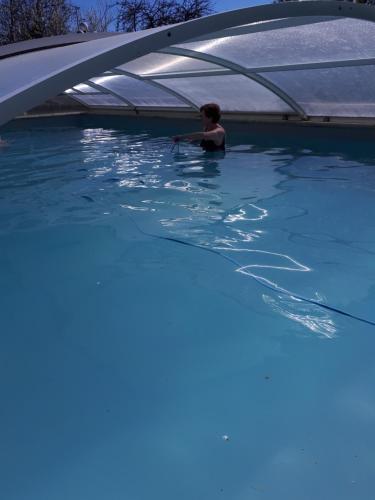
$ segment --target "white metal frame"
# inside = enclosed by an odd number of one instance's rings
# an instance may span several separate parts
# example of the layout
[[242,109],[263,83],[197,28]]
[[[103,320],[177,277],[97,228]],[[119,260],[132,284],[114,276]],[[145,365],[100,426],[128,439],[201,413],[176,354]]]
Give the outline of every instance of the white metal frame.
[[190,107],[195,110],[199,110],[199,106],[197,104],[183,96],[183,95],[169,88],[164,85],[154,81],[151,79],[147,79],[139,75],[133,74],[135,73],[128,72],[119,68],[116,68],[111,71],[114,74],[122,75],[126,76],[142,81],[159,89],[177,98],[181,101],[185,103]]
[[307,119],[307,115],[300,105],[280,88],[265,78],[252,71],[248,70],[244,67],[225,59],[191,50],[177,47],[168,47],[170,48],[160,50],[159,52],[167,54],[189,57],[201,60],[218,65],[231,70],[236,74],[240,74],[262,85],[273,93],[292,108],[302,119]]
[[100,84],[95,83],[90,80],[90,81],[83,82],[91,87],[96,89],[100,91],[101,93],[105,94],[109,94],[123,102],[131,109],[135,110],[136,106],[129,100],[112,90],[107,87]]
[[225,38],[231,36],[236,36],[275,30],[314,24],[317,23],[333,21],[338,17],[318,16],[315,17],[311,16],[307,18],[303,17],[299,20],[289,18],[266,21],[255,24],[250,24],[227,29],[211,33],[189,40],[188,43],[205,41],[214,39]]
[[[106,50],[100,49],[102,40],[89,41],[84,44],[87,49],[92,48],[92,53],[83,57],[73,57],[70,63],[64,65],[52,73],[44,75],[40,79],[31,80],[21,87],[6,95],[0,95],[0,125],[10,120],[18,115],[73,86],[101,73],[152,52],[166,48],[172,45],[180,44],[210,34],[256,22],[278,20],[289,18],[296,18],[324,16],[345,17],[370,21],[375,21],[375,10],[373,6],[343,2],[314,0],[310,1],[262,5],[217,14],[154,30],[147,30],[135,36],[120,35],[111,38],[111,48]],[[7,65],[12,58],[0,60],[0,75],[7,68],[7,78],[11,81],[17,73],[12,74],[12,65]],[[50,57],[56,59],[59,49],[49,49]],[[262,27],[262,23],[256,26]]]

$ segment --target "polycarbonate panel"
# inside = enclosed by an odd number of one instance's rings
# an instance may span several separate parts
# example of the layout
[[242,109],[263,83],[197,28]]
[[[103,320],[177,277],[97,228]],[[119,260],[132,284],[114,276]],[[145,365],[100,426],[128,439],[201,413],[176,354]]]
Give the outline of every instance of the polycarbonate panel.
[[178,46],[226,59],[248,68],[340,60],[375,57],[375,23],[353,19],[337,19],[337,20],[280,29],[199,42],[184,44]]
[[105,94],[98,94],[97,96],[91,95],[84,96],[82,95],[75,95],[74,98],[84,104],[88,106],[96,106],[94,107],[103,106],[128,107],[127,104],[122,101],[114,96]]
[[125,33],[120,35],[68,46],[54,48],[22,54],[4,59],[0,60],[0,102],[7,94],[14,93],[18,89],[22,88],[49,76],[62,69],[80,61],[88,60],[96,55],[102,54],[135,41],[146,37],[150,34],[163,30],[166,27],[158,27],[147,32],[141,31],[129,33]]
[[187,104],[174,96],[156,87],[151,84],[134,78],[121,75],[113,75],[109,76],[98,77],[91,79],[91,81],[118,94],[128,100],[136,106],[165,107],[182,107],[186,108]]
[[242,75],[229,75],[225,76],[217,76],[163,79],[159,82],[180,93],[199,106],[207,102],[216,101],[224,111],[240,111],[278,113],[295,113],[290,107],[275,94],[256,82]]
[[191,58],[158,53],[152,53],[120,66],[119,68],[132,73],[139,75],[166,74],[164,73],[188,72],[214,70],[221,69],[219,66],[203,61]]
[[305,70],[264,73],[266,77],[280,87],[302,106],[308,115],[325,116],[375,117],[375,66],[333,68],[313,70]]
[[74,86],[73,89],[83,93],[94,93],[101,92],[96,89],[86,84],[82,84],[81,82],[81,84]]
[[[337,19],[337,16],[298,16],[298,18],[284,18],[260,21],[244,24],[246,25],[240,25],[215,32],[192,39],[190,40],[193,41],[211,40],[221,37],[259,32],[284,28],[292,26],[296,26]],[[190,43],[188,41],[184,43]]]
[[[127,71],[154,78],[162,86],[157,88],[144,81],[122,76],[113,77],[102,73],[124,63],[127,59],[165,45],[202,36],[205,41],[186,43],[180,46],[200,51],[203,58],[212,55],[222,60],[224,67],[227,61],[233,63],[232,72],[236,71],[235,64],[249,68],[271,67],[271,72],[263,73],[266,80],[272,81],[303,106],[308,114],[331,114],[345,116],[375,116],[372,110],[375,97],[371,88],[374,82],[373,69],[369,67],[336,69],[306,70],[293,73],[280,71],[283,65],[335,62],[341,60],[375,59],[375,22],[327,17],[321,22],[316,22],[320,12],[336,13],[338,8],[334,2],[312,3],[305,7],[302,2],[284,6],[286,16],[289,12],[296,17],[281,22],[264,20],[260,31],[244,34],[246,21],[253,18],[251,9],[188,22],[178,29],[162,27],[144,32],[129,33],[70,46],[52,48],[8,57],[0,61],[0,124],[44,100],[46,95],[60,94],[63,89],[71,89],[76,82],[85,82],[94,74],[110,79],[103,85],[139,107],[177,107],[186,108],[187,104],[176,95],[170,94],[161,88],[165,86],[198,105],[216,99],[226,111],[290,113],[294,111],[274,92],[240,74],[192,77],[202,71],[218,70],[221,66],[218,61],[208,62],[178,55],[151,53],[124,66]],[[93,106],[111,106],[126,107],[126,102],[104,94],[76,96],[80,101]],[[375,18],[373,7],[353,6],[340,7],[349,15]],[[280,6],[268,6],[255,15],[265,16],[280,15]],[[226,38],[217,38],[217,30],[228,29],[231,35]],[[310,24],[300,24],[306,21],[306,12],[315,14]],[[242,25],[241,35],[236,35],[236,21]],[[82,85],[82,92],[96,92]],[[255,23],[247,29],[257,27]]]

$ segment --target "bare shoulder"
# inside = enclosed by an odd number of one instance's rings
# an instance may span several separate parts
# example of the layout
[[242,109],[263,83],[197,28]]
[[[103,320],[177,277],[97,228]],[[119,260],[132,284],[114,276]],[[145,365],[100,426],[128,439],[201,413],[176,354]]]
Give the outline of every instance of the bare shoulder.
[[219,141],[223,141],[226,135],[225,129],[220,125],[219,125],[215,131],[216,132],[216,136]]
[[216,132],[220,134],[225,135],[225,133],[226,133],[224,128],[219,124],[217,124]]

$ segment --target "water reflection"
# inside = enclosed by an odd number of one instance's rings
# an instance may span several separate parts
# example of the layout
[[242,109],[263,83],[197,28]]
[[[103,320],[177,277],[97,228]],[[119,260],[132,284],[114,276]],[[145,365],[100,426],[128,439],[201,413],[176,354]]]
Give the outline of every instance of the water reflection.
[[[59,133],[50,129],[38,129],[38,135],[14,133],[20,143],[17,151],[10,148],[2,152],[1,189],[1,231],[40,227],[46,224],[99,220],[109,213],[120,216],[128,211],[151,233],[174,237],[209,248],[235,253],[239,271],[246,277],[257,277],[277,289],[313,297],[322,290],[330,303],[346,306],[351,300],[339,293],[340,288],[355,291],[355,297],[367,297],[371,278],[356,263],[359,257],[352,252],[360,252],[364,269],[375,250],[375,240],[365,223],[357,230],[369,205],[364,206],[364,193],[375,191],[375,182],[369,168],[374,163],[368,152],[338,140],[325,143],[304,132],[292,138],[283,133],[272,134],[261,127],[229,134],[232,143],[225,154],[202,153],[199,148],[187,144],[177,153],[171,151],[167,129],[163,137],[156,137],[155,131],[139,129],[128,132],[116,127],[96,127],[92,125],[85,128],[59,128]],[[311,330],[329,336],[336,327],[327,312],[322,317],[314,305],[304,312],[303,305],[292,300],[280,302],[277,292],[266,302],[272,309]],[[337,223],[337,213],[347,219],[346,224]],[[264,256],[274,256],[275,262],[264,261]],[[319,327],[311,317],[323,319]],[[284,259],[284,264],[278,265],[277,259]],[[304,278],[295,270],[304,270]],[[330,273],[334,280],[324,279]],[[347,200],[349,195],[351,200],[350,209]]]
[[[192,162],[180,160],[175,164],[178,165],[178,170],[176,170],[177,175],[183,178],[202,179],[213,178],[221,175],[220,168],[220,160],[225,159],[225,153],[220,152],[216,153],[202,153],[199,159]],[[203,186],[207,189],[211,188],[214,189],[218,186],[206,184]]]

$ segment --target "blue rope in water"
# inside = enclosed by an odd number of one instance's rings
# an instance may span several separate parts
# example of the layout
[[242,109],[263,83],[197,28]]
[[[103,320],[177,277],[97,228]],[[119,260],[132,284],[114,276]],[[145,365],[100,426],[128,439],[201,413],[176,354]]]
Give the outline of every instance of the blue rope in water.
[[[375,322],[352,314],[337,308],[297,294],[292,293],[282,289],[278,289],[265,282],[256,276],[251,274],[249,274],[255,281],[264,287],[277,293],[283,293],[283,294],[301,301],[312,304],[326,310],[339,314],[375,327]],[[138,231],[147,236],[157,239],[164,240],[183,245],[207,251],[218,255],[238,267],[242,267],[239,262],[215,249],[197,244],[178,239],[173,237],[163,236],[147,232],[141,229],[132,217],[128,215],[138,230]]]

